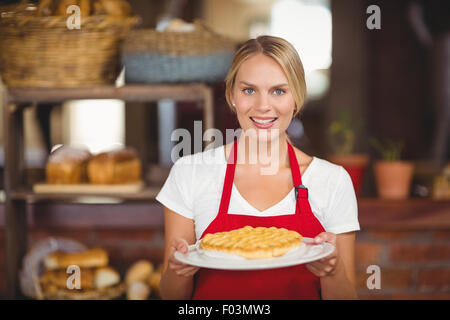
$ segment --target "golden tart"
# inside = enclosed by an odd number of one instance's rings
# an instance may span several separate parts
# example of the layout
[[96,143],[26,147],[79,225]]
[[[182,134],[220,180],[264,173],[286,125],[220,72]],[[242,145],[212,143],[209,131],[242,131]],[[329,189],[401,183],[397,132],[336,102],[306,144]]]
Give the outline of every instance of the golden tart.
[[258,227],[244,226],[246,227],[225,232],[221,232],[205,235],[200,242],[200,248],[206,251],[211,250],[238,255],[248,259],[260,259],[265,258],[278,257],[283,255],[292,249],[300,245],[302,241],[302,236],[297,232],[283,228],[269,227]]

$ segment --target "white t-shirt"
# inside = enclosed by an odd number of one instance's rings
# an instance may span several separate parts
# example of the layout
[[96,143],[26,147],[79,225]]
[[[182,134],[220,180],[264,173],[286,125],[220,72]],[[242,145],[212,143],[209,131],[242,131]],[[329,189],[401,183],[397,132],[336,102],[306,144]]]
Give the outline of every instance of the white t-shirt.
[[[171,168],[169,175],[162,188],[155,199],[171,210],[187,218],[194,220],[196,237],[198,240],[204,231],[217,215],[219,208],[227,165],[223,144],[219,147],[179,158]],[[360,228],[358,220],[357,201],[350,176],[344,168],[322,159],[314,157],[302,176],[302,182],[308,189],[309,202],[313,213],[325,230],[336,234],[359,230]],[[261,212],[248,203],[233,183],[228,213],[261,216],[275,216],[295,213],[296,205],[294,187],[280,202]]]

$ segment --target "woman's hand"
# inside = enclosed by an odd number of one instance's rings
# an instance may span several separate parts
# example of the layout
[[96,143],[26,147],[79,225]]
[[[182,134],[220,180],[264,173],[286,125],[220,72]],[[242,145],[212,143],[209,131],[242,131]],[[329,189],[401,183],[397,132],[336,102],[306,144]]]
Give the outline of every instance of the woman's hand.
[[169,256],[168,267],[173,271],[179,276],[190,277],[194,275],[194,274],[201,268],[185,264],[177,260],[174,256],[175,251],[179,251],[182,253],[188,253],[188,244],[186,240],[180,238],[176,238],[171,241],[169,252]]
[[326,232],[322,232],[314,238],[315,245],[324,242],[328,242],[334,246],[335,250],[328,256],[316,261],[312,262],[306,264],[307,269],[311,271],[314,274],[319,277],[329,276],[330,275],[334,275],[335,273],[338,260],[338,255],[336,243],[336,236],[334,233]]

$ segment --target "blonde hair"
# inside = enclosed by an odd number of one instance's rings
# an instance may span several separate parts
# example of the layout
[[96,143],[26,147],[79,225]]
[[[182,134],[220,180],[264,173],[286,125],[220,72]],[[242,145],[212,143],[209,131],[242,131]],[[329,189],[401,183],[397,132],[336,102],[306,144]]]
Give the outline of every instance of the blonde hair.
[[297,52],[293,46],[287,41],[278,37],[264,35],[256,38],[247,40],[236,52],[233,59],[232,64],[225,80],[225,94],[228,105],[234,113],[236,112],[231,102],[231,96],[238,70],[244,61],[257,54],[263,54],[275,60],[281,67],[287,77],[289,86],[291,90],[295,103],[294,118],[300,111],[306,98],[306,85],[303,65]]

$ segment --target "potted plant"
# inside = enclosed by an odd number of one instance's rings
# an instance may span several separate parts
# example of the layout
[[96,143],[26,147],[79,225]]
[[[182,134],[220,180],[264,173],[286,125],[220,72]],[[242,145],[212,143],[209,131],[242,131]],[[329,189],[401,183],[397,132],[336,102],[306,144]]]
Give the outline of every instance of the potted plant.
[[389,199],[405,199],[409,197],[414,165],[411,161],[407,161],[401,160],[401,152],[403,148],[403,143],[400,141],[396,141],[389,139],[382,141],[372,137],[370,140],[371,145],[381,154],[383,160],[378,160],[374,162],[374,173],[377,187],[377,191],[380,198]]
[[349,174],[351,178],[357,196],[360,194],[362,186],[365,171],[370,157],[366,154],[353,152],[356,138],[355,131],[361,127],[362,123],[357,121],[350,116],[350,111],[344,110],[338,114],[338,118],[329,125],[329,133],[332,151],[334,152],[328,156],[328,160],[336,164],[343,166]]

